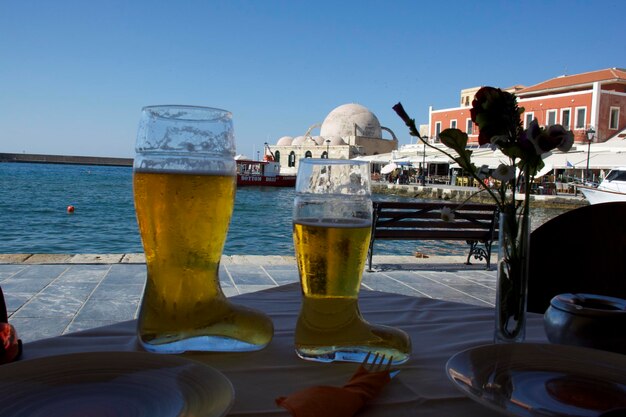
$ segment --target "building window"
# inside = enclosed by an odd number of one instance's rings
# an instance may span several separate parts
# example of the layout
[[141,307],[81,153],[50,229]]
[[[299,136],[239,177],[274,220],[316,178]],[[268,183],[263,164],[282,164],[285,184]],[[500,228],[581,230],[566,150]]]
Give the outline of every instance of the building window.
[[435,135],[436,141],[439,141],[439,136],[441,132],[442,123],[440,122],[436,122],[435,125]]
[[551,126],[556,124],[557,111],[555,110],[547,110],[546,119],[546,124],[547,126]]
[[611,106],[610,108],[609,123],[609,129],[616,130],[618,129],[619,125],[619,118],[620,108]]
[[311,151],[306,151],[305,156],[305,158],[312,158],[312,155]]
[[585,129],[586,125],[586,107],[578,107],[576,108],[575,119],[575,129]]
[[472,118],[467,118],[466,121],[466,132],[468,135],[472,135],[473,133],[473,123],[471,119]]
[[295,152],[293,151],[291,151],[290,155],[289,153],[288,163],[288,167],[295,167],[295,163],[296,159]]
[[534,118],[534,112],[526,112],[525,115],[524,123],[524,127],[525,129],[529,127]]
[[571,109],[562,109],[561,112],[561,124],[566,130],[570,130]]
[[455,119],[450,121],[450,128],[452,129],[456,129],[457,127],[457,120]]
[[274,159],[276,162],[280,162],[280,153],[279,151],[275,151],[274,154]]
[[328,159],[328,154],[325,150],[321,155],[321,158],[324,159]]

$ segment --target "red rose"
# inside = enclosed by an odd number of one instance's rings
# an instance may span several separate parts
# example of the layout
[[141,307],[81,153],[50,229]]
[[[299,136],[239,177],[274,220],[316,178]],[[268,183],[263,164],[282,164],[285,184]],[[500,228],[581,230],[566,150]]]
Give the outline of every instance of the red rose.
[[500,89],[486,86],[479,89],[474,98],[470,112],[472,120],[479,126],[479,144],[482,145],[492,143],[492,138],[496,136],[503,136],[511,138],[517,137],[518,129],[520,125],[520,111],[514,95]]

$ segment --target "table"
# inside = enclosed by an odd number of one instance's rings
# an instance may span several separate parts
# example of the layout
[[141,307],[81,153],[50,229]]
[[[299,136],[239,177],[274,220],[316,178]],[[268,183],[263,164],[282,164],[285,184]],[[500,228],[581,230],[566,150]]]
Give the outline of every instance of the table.
[[[360,308],[365,318],[372,323],[385,324],[403,329],[410,334],[413,345],[412,355],[408,362],[399,366],[401,372],[359,416],[494,416],[498,414],[464,396],[448,379],[445,372],[445,363],[454,353],[476,346],[491,343],[493,338],[493,309],[439,300],[364,290],[360,294]],[[268,347],[262,351],[245,353],[185,353],[185,357],[201,361],[223,372],[231,381],[235,389],[235,402],[229,416],[290,416],[287,411],[275,405],[274,399],[313,385],[344,385],[356,368],[357,364],[343,363],[325,364],[305,361],[298,358],[293,350],[293,332],[300,306],[300,284],[291,284],[267,290],[238,296],[232,299],[236,303],[256,308],[269,314],[274,321],[275,331],[274,338]],[[135,333],[136,321],[128,321],[113,325],[29,343],[24,346],[24,359],[76,352],[101,351],[126,351],[141,350],[137,343]],[[527,341],[546,342],[541,315],[529,314]]]

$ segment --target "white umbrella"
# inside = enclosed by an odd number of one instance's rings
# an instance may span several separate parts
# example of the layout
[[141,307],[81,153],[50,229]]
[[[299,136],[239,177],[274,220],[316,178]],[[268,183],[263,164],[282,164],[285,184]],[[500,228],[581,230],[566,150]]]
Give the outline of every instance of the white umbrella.
[[393,163],[388,164],[383,167],[382,168],[380,172],[382,173],[380,174],[386,174],[390,173],[399,167],[398,166],[398,165],[392,162]]

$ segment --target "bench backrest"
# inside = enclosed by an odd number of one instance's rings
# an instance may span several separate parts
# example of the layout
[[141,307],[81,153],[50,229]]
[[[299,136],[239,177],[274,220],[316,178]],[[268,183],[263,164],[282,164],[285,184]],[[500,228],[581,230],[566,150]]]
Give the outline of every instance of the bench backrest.
[[[498,239],[498,231],[497,206],[492,204],[466,204],[460,207],[460,203],[418,202],[399,202],[375,201],[372,231],[372,239],[441,240],[475,240],[483,242]],[[442,210],[445,206],[452,211],[454,216],[454,221],[442,221]]]

